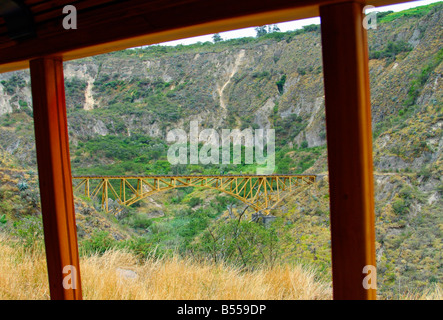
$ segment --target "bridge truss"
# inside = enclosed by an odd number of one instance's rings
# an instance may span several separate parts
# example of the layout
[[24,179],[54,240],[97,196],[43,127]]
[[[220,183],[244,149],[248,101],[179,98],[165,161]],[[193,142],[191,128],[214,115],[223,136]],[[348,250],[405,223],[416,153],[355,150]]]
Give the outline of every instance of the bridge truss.
[[277,175],[194,175],[178,176],[163,175],[141,176],[73,176],[74,192],[84,189],[84,195],[91,199],[100,199],[103,210],[110,212],[110,199],[121,205],[129,206],[156,193],[180,187],[200,187],[218,190],[234,197],[247,204],[257,212],[267,215],[273,209],[285,198],[289,195],[303,190],[315,181],[316,175],[302,175],[281,174]]

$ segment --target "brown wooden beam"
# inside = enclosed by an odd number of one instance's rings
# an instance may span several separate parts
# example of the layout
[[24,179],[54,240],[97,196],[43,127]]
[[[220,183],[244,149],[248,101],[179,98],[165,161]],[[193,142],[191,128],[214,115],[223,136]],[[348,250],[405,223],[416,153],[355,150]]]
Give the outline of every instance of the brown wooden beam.
[[[37,37],[25,41],[17,42],[11,41],[6,37],[0,37],[0,72],[4,72],[21,69],[28,67],[28,60],[51,55],[61,56],[64,61],[120,50],[131,47],[159,43],[167,41],[224,31],[261,25],[307,18],[318,16],[320,6],[343,2],[348,0],[277,0],[267,1],[245,0],[181,0],[177,1],[165,0],[148,1],[144,0],[129,0],[127,1],[111,1],[95,7],[83,8],[81,3],[77,3],[79,8],[77,14],[78,21],[76,30],[64,30],[62,26],[64,16],[59,8],[51,15],[50,19],[39,22],[36,26]],[[410,0],[361,0],[361,2],[377,6],[412,1]]]
[[365,275],[363,268],[368,265],[375,266],[374,196],[373,183],[372,140],[367,38],[362,22],[364,17],[362,4],[355,2],[349,2],[320,7],[323,58],[327,137],[330,195],[333,290],[333,299],[376,299],[376,289],[366,289],[362,286]]
[[41,203],[50,293],[52,299],[82,299],[80,276],[79,260],[72,185],[66,110],[63,71],[63,64],[60,58],[41,58],[30,62],[35,134]]

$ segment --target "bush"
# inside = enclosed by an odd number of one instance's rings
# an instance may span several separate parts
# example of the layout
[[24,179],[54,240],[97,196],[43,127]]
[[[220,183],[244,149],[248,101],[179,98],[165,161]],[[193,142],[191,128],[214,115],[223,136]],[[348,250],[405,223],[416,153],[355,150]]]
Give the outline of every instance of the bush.
[[189,244],[196,235],[202,231],[207,227],[209,223],[209,219],[207,210],[198,209],[190,218],[189,222],[181,227],[178,231],[179,235],[184,238],[185,242],[185,246]]
[[373,59],[393,58],[400,53],[404,52],[408,52],[412,50],[412,46],[408,43],[404,41],[397,41],[395,42],[389,41],[385,48],[383,50],[379,51],[370,50],[369,55],[369,59]]
[[410,87],[408,91],[408,96],[404,103],[405,106],[411,106],[415,104],[418,97],[423,87],[436,67],[443,61],[443,49],[440,49],[437,53],[426,66],[422,69],[421,73],[415,75],[415,79],[410,82]]
[[303,31],[306,32],[320,32],[320,25],[316,24],[313,24],[309,25],[303,26]]
[[424,180],[427,180],[432,177],[432,173],[429,167],[422,167],[418,173],[419,176],[423,177]]
[[393,202],[392,207],[395,213],[399,215],[402,215],[407,213],[408,211],[408,203],[404,200],[400,198],[399,198]]
[[80,254],[85,255],[102,254],[108,250],[112,249],[116,244],[116,240],[110,236],[109,232],[105,231],[95,231],[92,235],[90,239],[83,240],[80,245]]
[[38,248],[42,245],[43,235],[43,225],[42,221],[41,216],[24,216],[21,220],[14,222],[12,227],[11,234],[19,238],[25,248],[32,249]]
[[5,225],[7,222],[6,216],[4,213],[1,217],[0,215],[0,226],[3,225]]
[[4,87],[6,92],[10,95],[14,94],[17,88],[22,88],[26,86],[26,82],[22,78],[17,75],[13,75],[10,79],[6,80],[3,80],[0,82],[3,86]]
[[201,204],[203,202],[201,198],[197,197],[194,197],[190,199],[188,203],[191,208],[192,206],[192,208],[196,206]]
[[286,74],[283,74],[280,79],[280,80],[276,82],[277,87],[280,94],[283,94],[283,91],[284,85],[286,81]]
[[214,262],[223,261],[231,263],[236,266],[248,269],[252,269],[256,266],[261,265],[265,265],[269,267],[273,267],[280,257],[282,252],[281,248],[278,244],[280,239],[275,225],[279,222],[275,222],[270,227],[260,223],[254,223],[244,220],[236,220],[221,221],[213,228],[205,231],[201,239],[202,243],[200,249],[213,258]]
[[144,260],[148,257],[152,256],[161,258],[163,252],[157,248],[157,244],[152,242],[147,239],[143,237],[135,237],[137,238],[132,238],[128,240],[120,242],[117,247],[124,249],[127,249],[135,254],[140,260]]
[[26,181],[22,181],[18,183],[17,186],[20,191],[24,191],[29,188],[29,186]]
[[130,221],[130,224],[133,228],[146,229],[152,225],[152,219],[151,219],[146,215],[145,215],[138,214],[133,217],[132,221]]

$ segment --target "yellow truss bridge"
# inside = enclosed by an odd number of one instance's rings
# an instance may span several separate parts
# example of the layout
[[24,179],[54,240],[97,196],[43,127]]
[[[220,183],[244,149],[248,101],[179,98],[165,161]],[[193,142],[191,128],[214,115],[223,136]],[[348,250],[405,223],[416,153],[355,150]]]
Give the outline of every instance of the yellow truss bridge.
[[180,187],[200,187],[218,190],[236,198],[247,204],[257,212],[266,215],[273,209],[285,198],[289,195],[303,190],[315,181],[316,175],[302,175],[280,174],[276,175],[163,175],[135,176],[73,176],[74,191],[84,190],[84,195],[91,199],[100,199],[103,210],[110,212],[109,198],[121,205],[129,206],[156,193]]

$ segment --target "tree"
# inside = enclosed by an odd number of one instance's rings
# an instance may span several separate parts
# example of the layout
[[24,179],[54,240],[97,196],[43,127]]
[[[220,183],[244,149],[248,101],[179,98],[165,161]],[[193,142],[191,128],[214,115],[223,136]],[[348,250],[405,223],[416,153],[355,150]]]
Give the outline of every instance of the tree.
[[282,226],[282,221],[274,222],[272,226],[267,226],[257,221],[253,222],[248,220],[245,214],[250,205],[248,205],[241,211],[233,212],[232,205],[228,205],[229,219],[220,219],[203,233],[201,241],[204,252],[210,255],[215,263],[222,261],[231,263],[247,270],[252,270],[256,267],[261,266],[273,267],[281,256],[282,250],[281,246],[278,246],[279,240],[278,228]]
[[267,34],[268,33],[266,29],[266,26],[260,26],[255,28],[256,34],[256,38],[261,37]]
[[284,85],[286,81],[286,74],[283,74],[280,79],[280,80],[276,82],[277,87],[280,94],[283,94]]
[[275,24],[273,24],[271,28],[271,26],[268,26],[268,33],[275,32],[279,32],[281,31],[277,25]]
[[281,31],[277,25],[275,24],[271,25],[267,25],[261,26],[255,28],[257,34],[256,35],[257,39],[259,37],[261,37],[269,33],[278,32],[280,32]]
[[217,34],[214,34],[212,38],[213,38],[214,43],[216,43],[222,41],[223,41],[223,40],[219,33],[215,33]]

